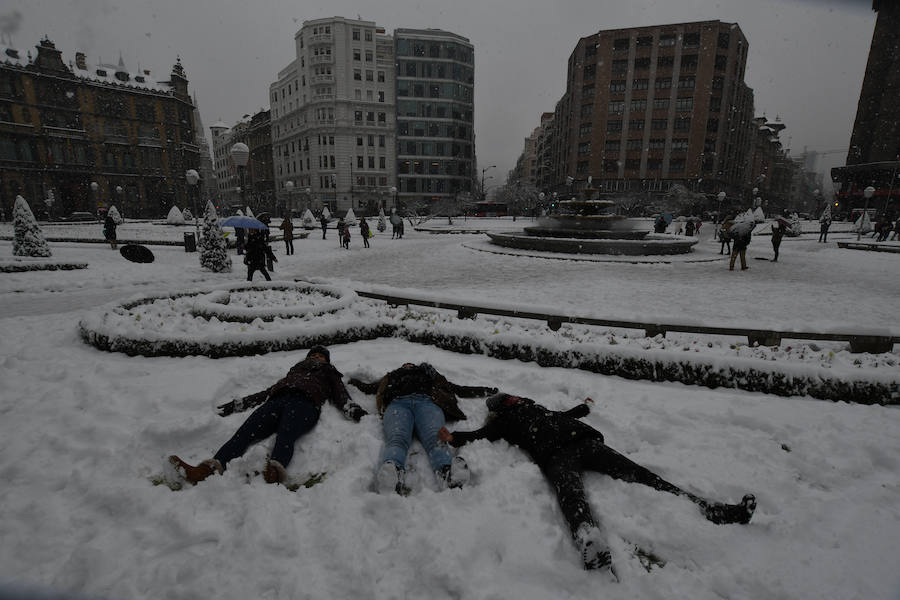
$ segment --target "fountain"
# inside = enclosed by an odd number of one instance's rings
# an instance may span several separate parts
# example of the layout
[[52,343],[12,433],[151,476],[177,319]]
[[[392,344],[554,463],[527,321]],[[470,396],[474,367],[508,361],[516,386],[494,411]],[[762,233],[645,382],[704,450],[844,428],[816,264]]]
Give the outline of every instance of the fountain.
[[542,218],[536,227],[524,227],[524,234],[510,233],[487,233],[492,244],[513,248],[561,253],[627,255],[632,256],[681,254],[690,252],[697,239],[650,233],[649,229],[636,229],[626,216],[615,214],[615,201],[599,199],[599,190],[588,188],[583,191],[580,199],[565,200],[559,203],[559,212]]

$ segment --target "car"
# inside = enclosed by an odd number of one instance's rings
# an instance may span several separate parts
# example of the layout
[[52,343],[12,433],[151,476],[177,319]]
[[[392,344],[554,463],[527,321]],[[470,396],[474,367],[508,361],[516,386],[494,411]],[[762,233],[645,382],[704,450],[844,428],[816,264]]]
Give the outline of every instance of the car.
[[98,220],[96,216],[89,212],[81,212],[77,211],[73,212],[67,217],[64,220],[72,222],[94,222]]

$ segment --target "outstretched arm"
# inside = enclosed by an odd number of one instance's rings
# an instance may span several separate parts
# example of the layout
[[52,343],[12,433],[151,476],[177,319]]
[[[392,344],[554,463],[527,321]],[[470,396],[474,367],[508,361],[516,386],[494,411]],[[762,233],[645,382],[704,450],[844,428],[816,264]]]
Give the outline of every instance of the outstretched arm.
[[330,399],[335,406],[340,409],[345,417],[358,423],[362,417],[368,414],[365,410],[355,403],[350,397],[349,393],[344,385],[340,375],[335,369],[331,372],[332,393]]
[[489,420],[484,426],[477,430],[468,432],[464,432],[456,431],[451,433],[446,427],[441,428],[438,433],[439,439],[455,447],[459,447],[471,441],[479,439],[486,439],[493,441],[500,439],[501,435],[500,429],[494,420]]
[[448,383],[453,393],[460,397],[468,398],[485,396],[497,393],[499,389],[494,387],[472,386],[468,386],[458,385],[448,381]]
[[369,383],[364,382],[355,378],[350,378],[348,383],[354,386],[361,391],[367,394],[375,394],[378,390],[379,385],[380,381]]
[[232,400],[217,407],[217,411],[220,416],[225,417],[237,412],[241,412],[257,406],[265,402],[268,397],[269,388],[260,392],[246,396],[242,398]]

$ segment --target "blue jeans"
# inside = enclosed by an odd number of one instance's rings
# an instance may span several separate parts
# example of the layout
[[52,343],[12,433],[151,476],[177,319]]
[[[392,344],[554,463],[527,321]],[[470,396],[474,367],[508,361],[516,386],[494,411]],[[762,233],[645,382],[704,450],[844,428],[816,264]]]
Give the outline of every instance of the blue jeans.
[[221,447],[214,457],[225,468],[229,461],[243,455],[249,446],[275,434],[275,443],[270,456],[286,468],[292,459],[296,440],[315,426],[319,418],[320,410],[315,403],[296,393],[288,392],[274,396],[269,399],[252,413],[235,433],[230,440]]
[[445,445],[439,442],[437,433],[445,425],[445,417],[442,409],[433,402],[430,396],[423,394],[412,394],[393,399],[383,414],[383,428],[385,439],[385,446],[381,462],[392,462],[401,468],[405,468],[407,456],[414,432],[424,447],[433,470],[437,471],[443,466],[451,464],[451,457]]

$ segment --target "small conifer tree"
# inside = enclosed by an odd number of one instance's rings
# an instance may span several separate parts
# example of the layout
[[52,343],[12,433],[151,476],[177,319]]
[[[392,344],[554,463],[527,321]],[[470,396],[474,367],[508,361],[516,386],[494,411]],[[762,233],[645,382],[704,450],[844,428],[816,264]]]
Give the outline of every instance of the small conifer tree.
[[185,220],[183,215],[181,211],[177,206],[173,205],[168,214],[167,219],[167,223],[173,225],[177,225],[184,224]]
[[386,216],[384,212],[383,207],[380,207],[379,210],[377,225],[377,230],[380,232],[384,232],[386,229]]
[[192,213],[188,207],[187,207],[182,211],[183,219],[186,223],[192,221],[193,221],[194,218]]
[[16,197],[13,213],[14,232],[13,253],[16,256],[39,257],[50,257],[52,254],[39,226],[26,200],[20,195]]
[[214,272],[220,272],[231,271],[232,265],[231,259],[227,252],[227,247],[222,229],[219,224],[217,215],[212,202],[208,200],[202,228],[200,247],[200,262],[201,266]]
[[121,215],[114,205],[109,208],[107,215],[112,218],[116,225],[121,225],[124,221]]

